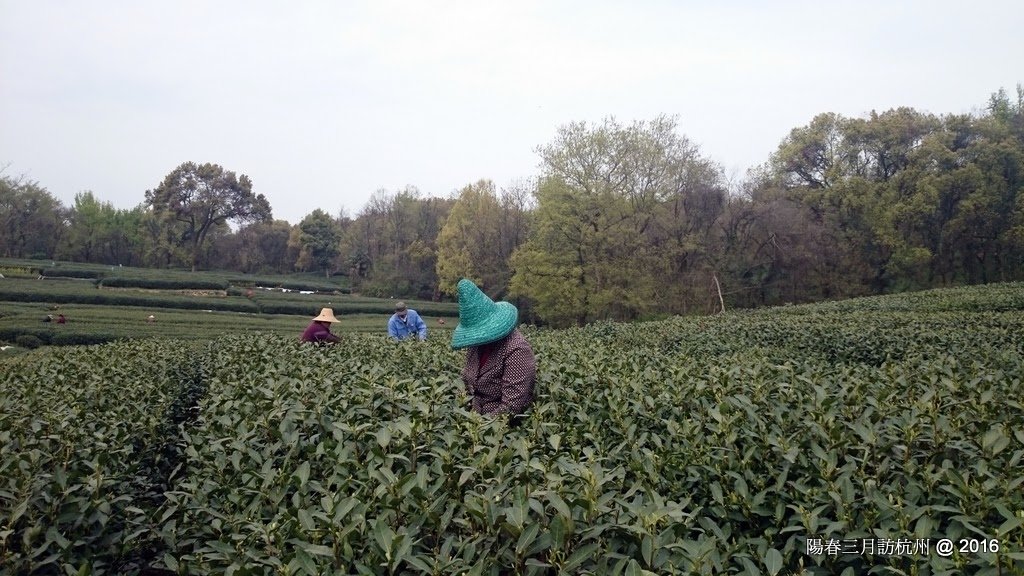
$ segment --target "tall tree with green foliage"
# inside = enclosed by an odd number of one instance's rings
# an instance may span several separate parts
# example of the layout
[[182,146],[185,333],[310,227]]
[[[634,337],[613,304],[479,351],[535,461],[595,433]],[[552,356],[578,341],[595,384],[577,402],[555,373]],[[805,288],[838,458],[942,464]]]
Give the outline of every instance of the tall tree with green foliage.
[[311,265],[324,272],[326,277],[330,277],[334,263],[339,254],[342,237],[342,231],[340,225],[328,213],[321,209],[316,209],[304,218],[297,228],[299,245],[301,246],[301,253],[298,265],[300,269],[304,269]]
[[552,178],[542,180],[536,193],[538,205],[533,229],[529,238],[512,256],[511,263],[514,273],[511,282],[511,293],[532,301],[537,314],[546,321],[558,325],[574,322],[581,324],[586,321],[590,308],[590,289],[587,276],[588,267],[592,265],[590,247],[585,244],[586,226],[580,222],[582,216],[573,208],[573,194],[563,182]]
[[278,273],[287,273],[293,269],[295,259],[289,259],[288,241],[292,227],[287,221],[278,220],[271,222],[258,222],[242,228],[235,233],[238,238],[238,265],[240,270],[247,273],[265,272]]
[[[680,235],[665,204],[689,198],[695,210],[701,186],[713,185],[717,175],[707,182],[695,167],[701,160],[695,146],[676,132],[676,120],[662,115],[651,121],[623,125],[611,118],[593,127],[580,122],[563,126],[552,143],[539,149],[545,171],[537,191],[537,203],[531,235],[513,258],[512,292],[536,301],[538,314],[562,324],[573,320],[578,325],[597,318],[633,319],[660,308],[665,302],[659,292],[667,292],[664,271],[673,267],[665,262],[669,248],[668,237]],[[707,165],[713,175],[718,168]]]
[[437,238],[438,252],[436,268],[440,291],[451,296],[457,295],[457,284],[461,278],[469,278],[484,289],[493,291],[503,279],[498,278],[503,268],[507,268],[507,263],[498,250],[498,239],[501,214],[501,208],[494,183],[486,179],[463,187]]
[[70,220],[68,232],[65,238],[67,257],[72,260],[84,262],[96,262],[112,264],[119,263],[110,261],[111,246],[114,241],[113,236],[116,232],[116,210],[111,203],[100,201],[90,190],[76,194],[74,205],[70,213]]
[[406,295],[410,297],[435,298],[437,285],[436,266],[438,235],[453,201],[448,199],[424,197],[414,186],[408,186],[395,192],[382,189],[375,192],[347,229],[343,243],[347,252],[347,262],[354,288],[367,295],[385,296]]
[[62,203],[48,191],[37,183],[20,177],[0,176],[0,255],[6,257],[23,258],[32,257],[55,258],[68,225],[69,213]]
[[271,207],[264,195],[252,193],[252,181],[244,174],[239,177],[219,165],[207,163],[200,165],[190,161],[182,164],[165,177],[159,186],[145,194],[147,204],[153,211],[158,225],[166,228],[174,226],[178,231],[177,244],[187,251],[192,270],[196,269],[203,243],[213,227],[222,226],[229,222],[246,223],[272,220]]
[[904,107],[849,120],[833,114],[818,115],[808,126],[792,131],[772,158],[770,175],[756,193],[763,198],[783,197],[810,209],[807,216],[820,228],[824,242],[816,249],[804,238],[793,237],[792,251],[816,251],[822,256],[806,275],[809,299],[1021,278],[1020,245],[1015,230],[1020,221],[1024,146],[1017,130],[1024,90],[1019,88],[1016,103],[1002,90],[992,95],[986,114],[937,116]]
[[144,257],[146,246],[145,224],[146,212],[145,207],[141,204],[129,209],[117,209],[114,214],[111,234],[109,240],[109,262],[129,266],[141,266],[147,264]]

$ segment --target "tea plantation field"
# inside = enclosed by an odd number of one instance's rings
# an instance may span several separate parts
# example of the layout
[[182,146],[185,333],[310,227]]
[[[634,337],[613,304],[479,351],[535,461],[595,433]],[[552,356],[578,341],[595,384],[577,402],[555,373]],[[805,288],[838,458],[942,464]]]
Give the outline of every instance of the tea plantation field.
[[[334,327],[335,333],[385,332],[396,301],[390,298],[374,298],[351,294],[346,277],[327,279],[310,274],[254,276],[231,272],[196,272],[132,268],[60,262],[0,259],[0,347],[15,346],[0,351],[0,359],[43,344],[55,346],[104,343],[122,339],[169,338],[208,340],[221,335],[260,331],[297,337],[322,308],[331,307],[342,322]],[[445,331],[458,321],[457,303],[406,300],[407,304],[421,314],[431,330]],[[68,319],[66,324],[43,322],[44,317],[60,313]],[[145,320],[152,314],[157,321],[151,324]]]
[[[471,414],[459,383],[462,353],[450,350],[444,338],[395,344],[379,334],[353,334],[337,347],[302,346],[287,336],[269,333],[231,334],[210,341],[148,340],[36,350],[0,364],[0,574],[771,574],[1024,574],[1024,285],[1005,284],[629,325],[606,323],[562,331],[524,329],[538,357],[537,401],[520,429]],[[943,537],[956,543],[948,557],[936,551]]]

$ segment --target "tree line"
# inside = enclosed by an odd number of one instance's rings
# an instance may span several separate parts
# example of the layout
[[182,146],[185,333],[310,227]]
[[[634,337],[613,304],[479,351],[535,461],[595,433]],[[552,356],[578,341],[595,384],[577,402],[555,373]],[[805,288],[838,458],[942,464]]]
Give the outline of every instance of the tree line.
[[55,259],[128,266],[226,269],[247,273],[317,272],[349,276],[354,290],[365,295],[433,299],[452,299],[458,278],[474,278],[491,297],[515,300],[529,321],[559,325],[580,324],[599,319],[631,320],[739,307],[796,303],[952,285],[1024,279],[1024,86],[1012,97],[1003,88],[992,94],[983,112],[937,115],[903,107],[855,119],[828,112],[789,132],[766,163],[750,170],[743,179],[731,178],[679,130],[675,118],[667,116],[624,124],[611,117],[598,124],[570,123],[559,128],[553,141],[539,147],[541,174],[499,187],[490,180],[475,181],[447,197],[426,196],[414,187],[377,191],[355,216],[316,209],[296,224],[274,219],[268,199],[254,192],[251,180],[214,164],[184,163],[166,176],[134,209],[117,209],[87,190],[67,207],[36,182],[0,175],[0,256]]

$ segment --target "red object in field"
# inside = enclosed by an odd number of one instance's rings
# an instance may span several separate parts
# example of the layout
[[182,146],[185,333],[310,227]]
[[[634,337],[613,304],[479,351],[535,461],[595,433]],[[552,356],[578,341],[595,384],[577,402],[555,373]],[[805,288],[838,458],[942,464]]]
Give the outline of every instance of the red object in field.
[[253,295],[253,291],[252,290],[248,290],[246,294],[247,296],[251,296]]
[[445,321],[442,319],[438,319],[438,323],[443,325],[444,323],[445,325]]

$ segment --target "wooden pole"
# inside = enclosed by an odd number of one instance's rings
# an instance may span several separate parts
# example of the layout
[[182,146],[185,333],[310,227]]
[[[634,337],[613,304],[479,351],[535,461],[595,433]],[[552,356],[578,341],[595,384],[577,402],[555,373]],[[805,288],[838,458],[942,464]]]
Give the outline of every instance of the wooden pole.
[[721,312],[724,313],[725,311],[724,298],[723,298],[719,282],[717,278],[717,274],[713,272],[713,278],[715,283],[719,298],[721,306]]

